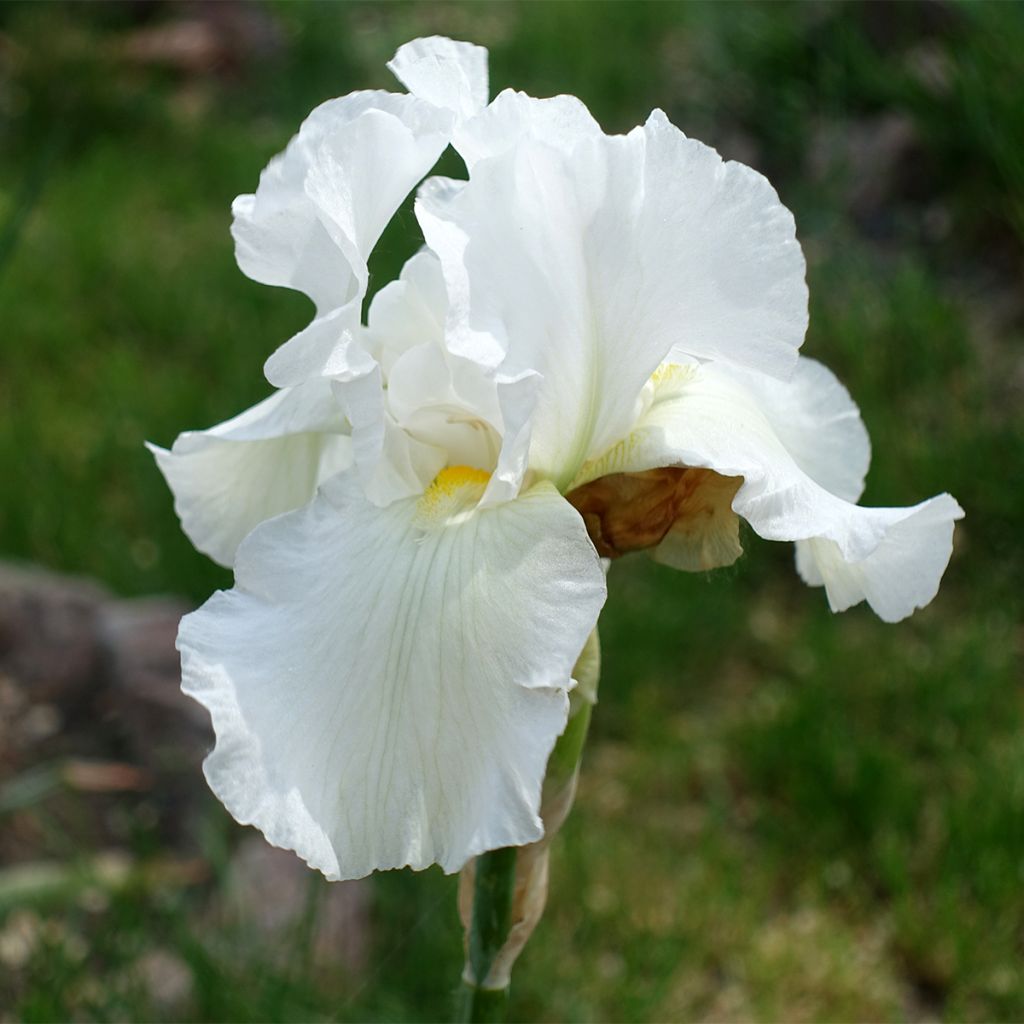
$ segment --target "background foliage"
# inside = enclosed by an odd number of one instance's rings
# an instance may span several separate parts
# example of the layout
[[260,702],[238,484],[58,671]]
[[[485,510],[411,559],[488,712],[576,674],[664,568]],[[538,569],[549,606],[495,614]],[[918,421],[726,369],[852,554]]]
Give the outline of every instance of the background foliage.
[[[615,565],[603,627],[605,671],[577,807],[554,853],[550,910],[517,971],[512,1017],[541,1020],[1024,1019],[1024,738],[1020,689],[1023,465],[1024,8],[1015,4],[426,3],[412,4],[4,4],[0,27],[0,552],[101,579],[123,594],[176,592],[198,601],[230,578],[190,549],[142,440],[169,444],[180,430],[219,422],[266,394],[260,363],[310,315],[303,297],[250,283],[233,265],[228,208],[318,101],[359,87],[392,87],[383,63],[401,41],[437,31],[490,46],[493,87],[579,94],[609,131],[626,130],[660,105],[682,129],[767,173],[793,211],[808,258],[813,315],[804,351],[833,366],[859,402],[876,446],[865,502],[904,505],[948,488],[968,510],[943,590],[932,606],[897,628],[880,624],[863,606],[838,617],[794,576],[791,550],[746,536],[747,555],[732,570],[686,577],[639,560]],[[446,1017],[461,961],[451,878],[395,872],[374,880],[369,965],[356,973],[325,969],[303,953],[324,883],[310,881],[309,910],[288,958],[211,920],[208,910],[239,832],[213,804],[192,839],[213,870],[203,885],[168,885],[157,872],[97,903],[72,887],[32,908],[0,887],[0,941],[31,912],[39,939],[0,983],[0,1019],[437,1019]],[[158,794],[127,804],[123,846],[142,863],[159,853],[166,807]],[[154,947],[183,964],[187,983],[173,1004],[141,982],[133,967]],[[418,244],[408,208],[389,230],[373,269],[384,282]],[[39,854],[74,866],[95,851],[74,830],[50,829]],[[156,31],[184,22],[201,27],[178,50]]]

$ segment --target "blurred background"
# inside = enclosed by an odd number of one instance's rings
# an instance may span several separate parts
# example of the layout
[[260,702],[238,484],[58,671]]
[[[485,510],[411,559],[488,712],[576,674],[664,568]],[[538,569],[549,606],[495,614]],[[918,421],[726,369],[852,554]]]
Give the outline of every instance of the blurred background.
[[[838,617],[794,575],[791,548],[745,536],[746,555],[733,569],[682,576],[638,558],[615,564],[602,628],[606,666],[576,807],[554,850],[550,908],[516,970],[511,1018],[535,1020],[1024,1020],[1024,719],[1021,688],[1024,458],[1024,5],[908,3],[6,3],[0,6],[0,947],[0,1020],[434,1020],[447,1018],[462,962],[452,880],[435,870],[330,886],[229,819],[207,793],[197,766],[209,743],[205,715],[176,693],[175,620],[230,578],[189,547],[143,440],[168,446],[180,430],[218,423],[267,394],[261,361],[310,316],[304,297],[249,282],[233,264],[229,208],[317,102],[359,87],[395,87],[383,65],[400,42],[435,31],[490,46],[492,87],[580,95],[608,131],[626,131],[659,105],[681,129],[767,174],[794,213],[809,265],[811,324],[804,351],[832,366],[859,402],[875,445],[866,504],[910,504],[948,488],[968,511],[938,600],[901,626],[883,626],[863,605]],[[408,206],[388,231],[372,266],[375,288],[419,245]]]

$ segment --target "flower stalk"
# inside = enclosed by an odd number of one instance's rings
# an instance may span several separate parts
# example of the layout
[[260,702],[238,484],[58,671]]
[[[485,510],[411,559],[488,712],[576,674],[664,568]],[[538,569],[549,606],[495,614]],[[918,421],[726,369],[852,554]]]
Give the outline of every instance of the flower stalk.
[[507,847],[482,854],[472,865],[472,904],[471,921],[466,935],[467,959],[460,996],[459,1020],[466,1022],[491,1022],[505,1020],[509,989],[507,983],[494,987],[488,986],[495,961],[508,939],[511,927],[516,875],[517,847]]
[[465,931],[466,960],[462,980],[458,1018],[461,1022],[484,1022],[503,1021],[507,1009],[512,968],[542,915],[547,900],[550,844],[569,814],[574,799],[580,763],[596,695],[600,669],[600,649],[597,630],[592,631],[572,673],[577,684],[571,695],[569,720],[550,757],[545,778],[541,811],[546,833],[540,841],[520,848],[505,848],[487,852],[468,864],[460,876],[459,908]]

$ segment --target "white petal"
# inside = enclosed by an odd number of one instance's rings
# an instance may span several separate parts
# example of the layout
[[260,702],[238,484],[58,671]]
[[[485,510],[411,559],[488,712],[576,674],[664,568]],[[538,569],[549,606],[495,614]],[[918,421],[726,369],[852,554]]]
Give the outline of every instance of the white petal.
[[366,346],[387,377],[396,359],[413,346],[428,342],[443,346],[444,326],[447,309],[447,297],[440,262],[431,251],[424,249],[409,259],[402,268],[399,278],[383,286],[373,297],[368,312]]
[[347,424],[327,381],[313,381],[302,387],[280,391],[234,418],[208,430],[180,434],[170,451],[148,444],[172,492],[183,529],[196,548],[222,565],[231,566],[239,543],[258,523],[309,502],[319,483],[352,463],[352,453]]
[[438,106],[450,109],[462,117],[469,117],[484,107],[488,100],[488,51],[484,47],[439,36],[415,39],[401,46],[387,66],[412,94]]
[[825,489],[847,501],[856,502],[863,492],[871,454],[870,441],[858,409],[848,391],[829,369],[817,361],[801,356],[793,375],[786,381],[732,367],[727,370],[750,392],[781,442],[802,470]]
[[293,386],[317,377],[335,377],[346,379],[367,374],[376,365],[362,344],[363,336],[358,322],[363,298],[361,289],[350,302],[317,317],[301,331],[276,350],[264,365],[264,372],[269,382],[282,387]]
[[[438,130],[421,104],[407,97],[380,92],[359,92],[321,104],[308,116],[284,152],[273,158],[261,175],[256,194],[238,196],[233,205],[234,222],[232,226],[239,266],[248,275],[259,282],[296,288],[311,296],[321,313],[351,298],[353,250],[343,251],[329,235],[305,189],[306,177],[319,158],[318,149],[327,140],[357,132],[361,119],[382,112],[404,123],[408,131],[431,133]],[[370,151],[360,154],[369,161],[380,162],[384,155]],[[354,195],[352,199],[372,203],[375,197],[372,190],[369,195]],[[367,140],[363,137],[355,147],[365,149]],[[392,212],[405,195],[395,198]],[[405,192],[415,183],[417,175],[410,180]]]
[[377,505],[422,492],[446,463],[467,465],[490,471],[498,456],[500,419],[496,383],[478,366],[451,354],[445,347],[443,331],[447,302],[439,261],[434,254],[425,249],[407,261],[399,279],[384,287],[375,297],[369,311],[369,325],[362,333],[362,347],[378,365],[356,377],[348,374],[334,386],[350,418],[357,463],[369,496]]
[[[825,582],[830,588],[830,599],[837,610],[865,598],[886,621],[904,617],[933,599],[951,551],[952,522],[964,514],[955,501],[946,494],[909,508],[863,508],[844,500],[819,484],[801,463],[822,472],[823,460],[813,455],[807,439],[802,439],[795,458],[750,390],[741,385],[732,372],[710,364],[673,368],[659,376],[653,401],[630,436],[584,469],[577,484],[614,472],[633,472],[670,464],[710,468],[723,475],[745,478],[732,506],[763,537],[774,540],[814,540],[800,556],[800,569],[809,583]],[[854,443],[848,448],[854,471],[848,474],[847,483],[860,476],[864,454],[857,430],[844,425]],[[832,479],[842,479],[842,472],[833,471]]]
[[[479,373],[479,369],[447,353],[438,345],[430,342],[410,348],[395,363],[388,381],[387,396],[389,412],[402,427],[417,439],[447,451],[449,464],[472,466],[490,472],[495,465],[501,440],[496,429],[497,402],[494,384]],[[473,385],[465,394],[459,387],[467,381]],[[474,368],[480,380],[472,380]]]
[[741,165],[723,163],[714,151],[683,136],[662,117],[655,117],[627,137],[583,137],[567,152],[527,138],[501,155],[478,161],[469,184],[460,189],[422,188],[416,209],[428,243],[441,258],[449,291],[450,346],[465,357],[498,366],[510,377],[533,369],[543,375],[533,426],[530,467],[565,487],[585,459],[596,455],[628,430],[644,383],[672,349],[785,375],[792,370],[807,321],[804,264],[790,215],[764,178]]
[[352,263],[361,274],[365,274],[365,261],[401,202],[435,162],[450,139],[451,115],[411,97],[382,93],[377,98],[377,103],[342,128],[324,135],[318,145],[303,185],[306,193],[339,246],[348,249]]
[[274,158],[263,173],[256,194],[237,197],[233,206],[236,253],[240,268],[256,281],[300,289],[315,301],[318,313],[315,330],[303,332],[276,352],[267,363],[268,380],[282,387],[298,384],[321,370],[330,357],[333,346],[357,327],[368,276],[366,260],[394,212],[419,179],[429,170],[449,140],[452,114],[412,97],[382,92],[360,92],[323,104],[311,113],[283,154]]
[[374,504],[384,507],[394,501],[422,493],[447,462],[447,455],[442,449],[414,438],[397,424],[387,408],[387,394],[382,384],[380,368],[376,367],[369,373],[347,382],[335,382],[332,387],[351,424],[353,455],[357,471],[362,480],[365,496]]
[[605,599],[604,573],[575,512],[546,484],[497,509],[474,512],[462,505],[483,491],[472,479],[381,510],[367,503],[348,474],[328,483],[310,506],[262,525],[239,549],[235,590],[218,595],[183,621],[179,637],[185,690],[210,710],[218,743],[204,766],[210,786],[238,820],[259,827],[272,844],[292,849],[331,878],[357,878],[377,869],[438,864],[450,873],[483,850],[535,841],[543,833],[538,811],[546,760],[566,720],[571,671]]
[[464,419],[477,418],[496,425],[500,418],[494,379],[477,364],[452,354],[445,345],[444,328],[447,310],[447,297],[439,259],[425,248],[407,261],[398,280],[389,283],[376,294],[370,308],[365,334],[367,351],[379,362],[388,386],[389,409],[399,422],[404,422],[422,407],[449,406]]
[[[878,547],[862,561],[847,562],[834,541],[813,538],[796,541],[796,563],[801,577],[811,586],[825,586],[831,610],[840,612],[866,599],[883,621],[898,621],[933,600],[952,551],[953,522],[963,513],[949,495],[918,505],[918,511],[889,529]],[[786,383],[753,373],[730,371],[756,399],[767,420],[798,466],[818,484],[846,501],[856,502],[861,496],[870,459],[870,442],[858,410],[845,387],[821,364],[801,356],[795,375]]]
[[644,354],[609,344],[594,328],[585,230],[604,191],[601,161],[582,169],[592,173],[586,195],[579,195],[581,182],[568,173],[562,155],[550,147],[526,141],[504,155],[477,163],[472,180],[441,210],[421,191],[417,209],[427,242],[438,253],[444,266],[451,304],[449,344],[456,353],[480,363],[499,365],[510,378],[534,371],[542,375],[532,420],[531,467],[562,486],[587,453],[598,415],[623,418],[623,389],[616,387],[615,370],[621,371],[627,390],[633,377],[638,391],[664,353],[655,352],[644,366]]
[[951,556],[954,521],[963,517],[963,511],[950,495],[941,495],[916,507],[916,512],[891,527],[876,549],[862,561],[850,562],[843,558],[838,545],[826,538],[798,542],[798,568],[808,585],[824,585],[831,609],[838,613],[865,599],[883,621],[897,622],[930,603],[937,593],[940,581]]
[[295,289],[307,295],[318,309],[326,311],[344,303],[354,288],[354,276],[349,261],[330,236],[301,192],[293,202],[284,198],[284,181],[279,191],[270,184],[283,176],[281,163],[272,162],[263,173],[257,194],[241,194],[232,203],[232,226],[237,264],[246,275],[257,282]]
[[664,328],[676,317],[675,352],[752,368],[784,379],[793,371],[808,323],[805,261],[796,237],[794,219],[766,178],[755,170],[734,161],[723,162],[715,150],[686,136],[669,122],[661,111],[654,111],[644,128],[647,156],[644,180],[647,191],[641,215],[642,232],[650,247],[645,251],[644,270],[659,280],[659,286],[646,291],[653,307],[647,316]]
[[532,420],[542,379],[537,373],[525,372],[516,377],[499,377],[496,382],[501,424],[500,433],[502,441],[496,465],[482,502],[485,507],[513,499],[519,492],[527,473],[532,431]]
[[582,101],[567,94],[541,100],[510,89],[499,94],[491,104],[474,118],[457,124],[454,130],[452,142],[470,169],[481,159],[503,153],[525,139],[539,141],[568,152],[582,139],[601,135],[601,128]]
[[398,486],[394,466],[380,466],[389,444],[389,434],[401,426],[430,446],[439,464],[422,457],[406,461],[404,448],[412,439],[390,439],[392,447],[406,466],[420,465],[414,476],[429,482],[445,461],[494,470],[483,504],[490,505],[513,499],[519,491],[525,474],[537,375],[508,378],[492,375],[483,365],[450,352],[444,334],[448,300],[439,259],[426,248],[406,262],[399,279],[381,288],[370,305],[364,345],[387,379],[386,393],[380,389],[380,374],[337,386],[353,421],[358,464],[374,501],[381,504],[423,489],[409,486],[413,475],[398,473],[407,483]]

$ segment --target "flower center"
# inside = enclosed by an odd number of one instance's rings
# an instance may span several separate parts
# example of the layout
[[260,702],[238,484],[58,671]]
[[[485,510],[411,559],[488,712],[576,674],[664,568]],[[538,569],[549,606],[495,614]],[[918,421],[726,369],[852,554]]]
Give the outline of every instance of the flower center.
[[415,522],[418,527],[426,529],[442,527],[465,518],[478,504],[490,479],[490,473],[467,465],[456,465],[443,468],[417,502]]

